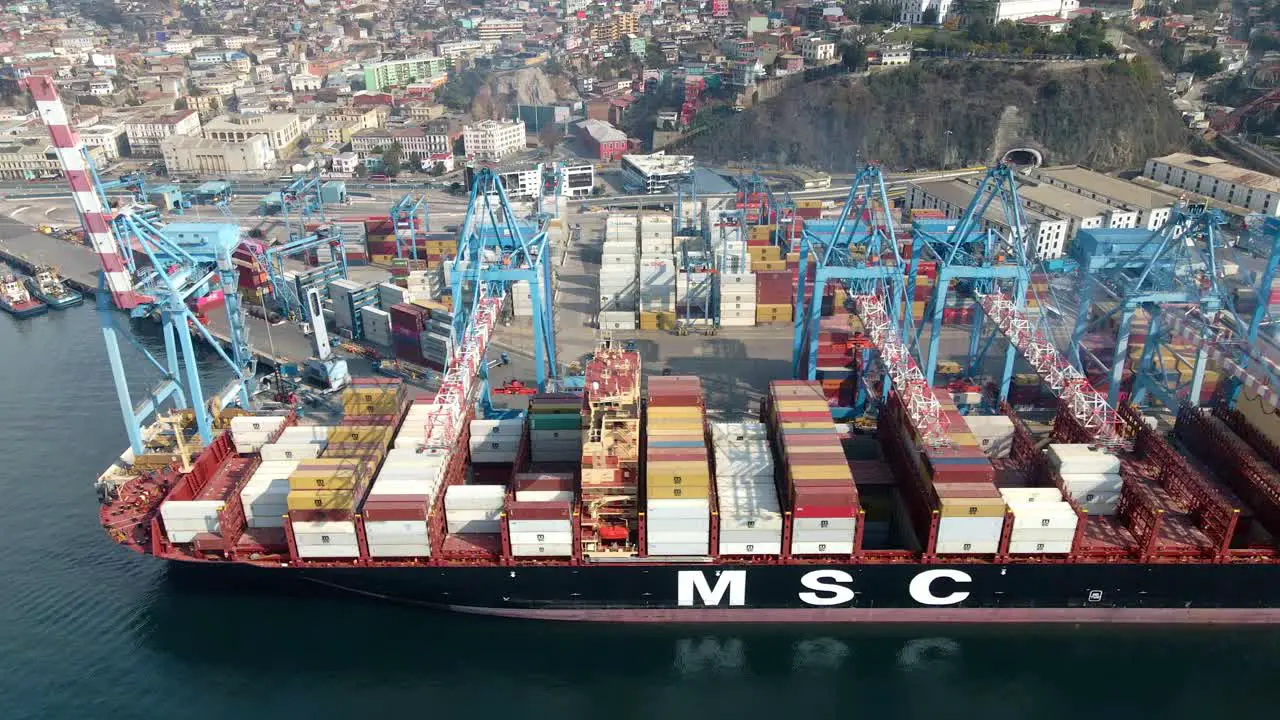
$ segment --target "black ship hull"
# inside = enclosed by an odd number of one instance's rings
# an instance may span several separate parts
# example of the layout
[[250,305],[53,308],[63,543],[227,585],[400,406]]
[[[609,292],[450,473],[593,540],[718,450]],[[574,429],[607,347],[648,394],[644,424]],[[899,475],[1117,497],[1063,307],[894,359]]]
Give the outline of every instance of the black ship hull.
[[[1012,565],[914,564],[751,566],[724,564],[674,564],[571,567],[447,567],[259,568],[241,565],[234,570],[259,575],[285,575],[368,596],[463,612],[512,617],[607,622],[827,622],[1096,623],[1280,623],[1280,565],[1138,564]],[[190,571],[214,570],[207,565]]]

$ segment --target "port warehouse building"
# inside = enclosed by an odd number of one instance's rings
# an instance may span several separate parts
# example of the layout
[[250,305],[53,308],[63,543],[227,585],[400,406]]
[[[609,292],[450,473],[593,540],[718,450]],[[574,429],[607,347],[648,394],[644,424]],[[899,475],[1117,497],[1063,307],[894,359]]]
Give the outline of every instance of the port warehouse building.
[[1165,185],[1199,194],[1216,201],[1239,206],[1249,212],[1280,217],[1280,178],[1233,165],[1219,158],[1196,156],[1186,153],[1175,153],[1162,157],[1149,159],[1144,166],[1143,176]]
[[[1059,166],[1031,170],[1020,180],[1018,192],[1023,203],[1038,256],[1042,259],[1061,257],[1067,250],[1067,241],[1082,229],[1110,228],[1117,229],[1142,227],[1153,230],[1160,228],[1167,222],[1178,198],[1165,192],[1076,166]],[[949,219],[960,217],[978,188],[973,180],[952,180],[929,183],[918,183],[908,187],[907,208],[941,208]],[[998,210],[988,211],[985,221],[1003,231],[1008,231],[1003,212]]]

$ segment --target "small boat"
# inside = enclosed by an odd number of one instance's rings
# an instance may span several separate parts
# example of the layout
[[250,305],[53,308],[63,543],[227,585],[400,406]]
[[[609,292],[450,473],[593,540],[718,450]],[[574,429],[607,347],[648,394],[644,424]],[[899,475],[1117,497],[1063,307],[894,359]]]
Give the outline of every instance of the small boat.
[[53,266],[37,266],[35,270],[34,276],[27,279],[32,295],[54,309],[60,310],[80,305],[83,301],[83,294],[67,286],[65,281]]
[[48,311],[48,306],[43,302],[32,297],[22,279],[18,276],[10,272],[4,272],[0,277],[0,309],[20,318],[38,315]]

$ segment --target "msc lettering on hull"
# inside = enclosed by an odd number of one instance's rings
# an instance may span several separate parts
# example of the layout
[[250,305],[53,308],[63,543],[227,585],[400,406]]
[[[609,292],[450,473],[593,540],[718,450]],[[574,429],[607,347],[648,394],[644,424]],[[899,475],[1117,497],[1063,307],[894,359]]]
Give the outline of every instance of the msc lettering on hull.
[[[746,607],[748,575],[747,570],[722,570],[709,574],[699,570],[677,572],[677,604],[681,607]],[[959,588],[972,582],[971,576],[963,571],[951,569],[931,569],[915,575],[908,584],[907,593],[915,603],[927,606],[946,606],[961,603],[970,596],[970,592]],[[808,606],[831,607],[851,604],[855,601],[857,593],[851,586],[855,580],[852,574],[841,569],[830,568],[810,571],[801,577],[797,599]]]

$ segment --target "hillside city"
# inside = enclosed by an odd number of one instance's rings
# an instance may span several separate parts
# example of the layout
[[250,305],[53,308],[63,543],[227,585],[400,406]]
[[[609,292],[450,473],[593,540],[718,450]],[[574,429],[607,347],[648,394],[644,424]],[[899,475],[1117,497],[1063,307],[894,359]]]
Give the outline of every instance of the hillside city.
[[[20,83],[31,75],[52,76],[100,173],[145,172],[169,182],[217,180],[269,182],[308,171],[355,182],[419,182],[461,194],[470,168],[495,168],[513,199],[533,198],[554,184],[566,197],[670,192],[693,174],[704,192],[731,191],[722,174],[696,172],[698,159],[678,150],[690,138],[713,143],[716,127],[787,89],[846,75],[852,81],[945,57],[978,62],[1131,63],[1158,70],[1191,138],[1213,138],[1212,120],[1255,98],[1280,81],[1280,12],[1274,4],[1229,7],[1204,0],[1083,6],[1075,0],[829,2],[815,3],[526,1],[473,4],[440,0],[262,2],[255,0],[212,2],[26,0],[7,4],[0,17],[0,179],[52,180],[61,174],[48,137]],[[1280,183],[1225,162],[1205,165],[1202,151],[1150,160],[1140,181],[1103,194],[1129,214],[1142,214],[1129,195],[1164,194],[1145,205],[1165,207],[1183,192],[1200,192],[1247,212],[1275,212]],[[1280,169],[1267,146],[1275,121],[1264,112],[1223,138],[1241,164]],[[916,185],[906,198],[920,207],[962,208],[972,189],[962,180],[948,180],[935,189]],[[1069,237],[1090,213],[1045,202],[1041,208],[1048,237]],[[826,173],[798,171],[787,177],[806,189],[830,184]],[[744,156],[737,170],[759,164]]]

